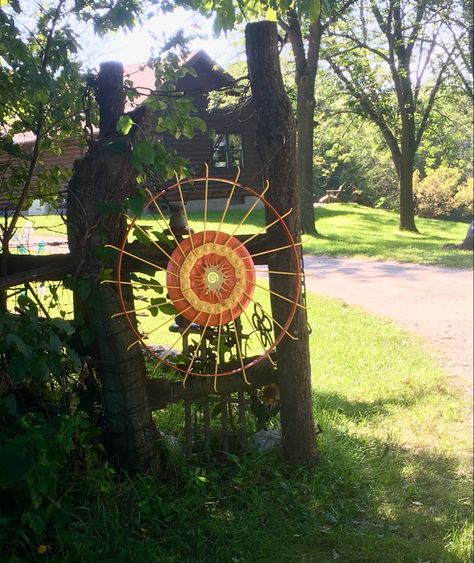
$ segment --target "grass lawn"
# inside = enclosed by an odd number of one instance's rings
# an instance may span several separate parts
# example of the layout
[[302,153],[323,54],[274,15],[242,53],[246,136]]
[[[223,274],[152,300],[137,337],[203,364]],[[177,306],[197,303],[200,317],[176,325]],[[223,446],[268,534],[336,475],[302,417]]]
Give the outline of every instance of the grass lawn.
[[188,465],[181,463],[164,482],[154,482],[147,477],[125,478],[110,486],[100,471],[86,478],[79,507],[72,510],[68,525],[52,531],[61,553],[50,554],[55,561],[251,563],[324,562],[469,562],[472,557],[471,433],[467,419],[468,401],[450,386],[446,377],[422,349],[418,340],[391,325],[339,302],[309,295],[315,419],[324,430],[320,437],[321,463],[314,467],[296,469],[285,466],[274,453],[231,456],[211,463],[197,455]]
[[447,244],[458,244],[463,241],[467,231],[468,224],[456,222],[418,218],[416,222],[419,233],[400,232],[398,228],[399,218],[397,213],[378,209],[372,209],[354,204],[337,203],[316,208],[316,223],[320,237],[309,237],[305,242],[305,252],[333,256],[360,256],[386,260],[438,265],[461,268],[473,267],[473,255],[470,251],[448,250],[442,248]]
[[[397,213],[384,210],[368,208],[354,204],[336,203],[316,208],[316,223],[320,237],[304,236],[304,247],[307,254],[335,256],[368,257],[383,260],[429,264],[460,268],[470,268],[474,265],[472,251],[446,250],[442,248],[447,244],[458,244],[463,241],[467,230],[467,224],[456,222],[417,218],[418,233],[400,232],[398,228],[399,217]],[[60,218],[54,215],[29,217],[35,228],[35,234],[42,236],[65,235],[66,229]],[[246,220],[244,232],[252,233],[263,226],[263,211],[257,210]],[[242,216],[242,212],[228,211],[226,225],[236,225]],[[209,214],[210,228],[218,228],[221,213],[213,212]],[[198,228],[202,218],[198,213],[190,214],[190,223]],[[150,219],[144,219],[142,223],[149,223]]]
[[[222,457],[212,462],[197,456],[189,463],[177,462],[163,482],[156,482],[146,476],[110,478],[110,468],[102,467],[80,479],[72,480],[65,502],[65,524],[48,531],[43,543],[55,546],[47,558],[59,562],[96,562],[259,563],[345,562],[416,563],[424,562],[465,563],[472,560],[472,435],[468,416],[469,402],[460,392],[452,388],[447,377],[423,349],[419,340],[388,323],[339,302],[309,295],[315,419],[323,429],[320,439],[321,462],[315,467],[289,468],[273,453]],[[359,256],[462,267],[472,266],[472,253],[441,250],[444,244],[462,242],[467,225],[440,221],[418,220],[419,235],[399,233],[396,214],[347,204],[335,204],[317,209],[320,237],[305,240],[306,252],[339,256]],[[264,224],[261,211],[248,221],[249,234]],[[237,224],[240,214],[229,213],[229,223]],[[215,213],[207,218],[217,226],[221,214]],[[38,225],[45,229],[45,218],[38,218]],[[199,222],[199,215],[192,215],[191,221]],[[57,216],[47,220],[58,225]]]

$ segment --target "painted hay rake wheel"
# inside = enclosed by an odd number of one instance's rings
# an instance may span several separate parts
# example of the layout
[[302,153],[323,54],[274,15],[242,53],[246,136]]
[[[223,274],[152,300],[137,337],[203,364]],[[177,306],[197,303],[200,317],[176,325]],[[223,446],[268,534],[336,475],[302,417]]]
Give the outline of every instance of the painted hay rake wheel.
[[[150,193],[142,212],[135,217],[127,216],[129,224],[120,246],[115,248],[118,252],[117,275],[118,294],[123,310],[115,316],[124,315],[136,337],[130,347],[141,344],[157,362],[189,376],[221,376],[242,372],[245,379],[247,369],[266,357],[272,362],[271,353],[287,333],[298,304],[301,282],[300,253],[284,220],[291,210],[282,216],[263,198],[267,188],[260,194],[248,187],[238,184],[238,174],[234,181],[210,176],[180,181],[154,195]],[[271,271],[276,275],[294,276],[292,295],[281,295],[270,290],[266,281],[268,255],[289,248],[292,263],[280,271]],[[278,247],[257,246],[268,227],[281,226],[283,241]],[[272,314],[270,296],[287,302],[288,315],[284,322],[278,322]],[[225,194],[224,211],[213,211],[214,199],[209,196],[216,192]],[[129,311],[126,304],[130,286],[134,289],[135,308]],[[253,201],[249,207],[235,211],[235,204],[243,201],[249,195]],[[203,202],[203,209],[197,217],[188,210],[198,201]],[[263,225],[258,207],[265,207],[267,217],[273,217],[267,226]],[[139,266],[140,273],[131,273],[130,261]],[[256,232],[247,232],[252,224],[257,226]],[[166,218],[166,206],[171,212],[171,218]],[[274,340],[273,327],[278,335]]]

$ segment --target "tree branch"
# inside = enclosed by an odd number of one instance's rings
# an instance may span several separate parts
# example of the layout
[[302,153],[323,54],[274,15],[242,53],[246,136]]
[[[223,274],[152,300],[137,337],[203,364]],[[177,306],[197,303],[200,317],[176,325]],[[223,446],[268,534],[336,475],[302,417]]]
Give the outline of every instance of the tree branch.
[[418,148],[421,142],[424,133],[427,127],[431,111],[433,107],[435,100],[437,94],[445,78],[444,74],[448,66],[450,58],[448,58],[442,66],[439,73],[436,81],[430,93],[427,105],[423,113],[421,121],[416,135],[415,142],[415,147]]
[[328,60],[331,67],[335,73],[355,99],[359,102],[362,108],[372,120],[377,125],[389,147],[394,160],[399,160],[401,153],[396,137],[390,129],[383,116],[375,107],[371,101],[367,93],[357,90],[352,83],[344,74],[341,68],[332,61]]

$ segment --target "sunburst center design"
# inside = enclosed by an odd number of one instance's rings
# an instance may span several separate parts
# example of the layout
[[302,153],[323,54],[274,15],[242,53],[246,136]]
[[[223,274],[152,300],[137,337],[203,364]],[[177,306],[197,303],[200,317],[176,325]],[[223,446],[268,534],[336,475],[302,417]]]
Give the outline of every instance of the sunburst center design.
[[219,295],[223,289],[224,285],[229,279],[229,275],[226,273],[222,264],[218,264],[216,265],[204,266],[203,279],[203,283],[208,293],[213,293]]

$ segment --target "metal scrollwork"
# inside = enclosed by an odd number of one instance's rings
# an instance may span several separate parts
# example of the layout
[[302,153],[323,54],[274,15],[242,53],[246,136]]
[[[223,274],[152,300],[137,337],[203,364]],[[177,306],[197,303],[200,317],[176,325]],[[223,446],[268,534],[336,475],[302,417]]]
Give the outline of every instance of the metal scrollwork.
[[252,324],[255,330],[259,332],[261,341],[264,347],[270,347],[273,343],[273,326],[271,320],[259,303],[254,303],[254,310],[251,318]]

